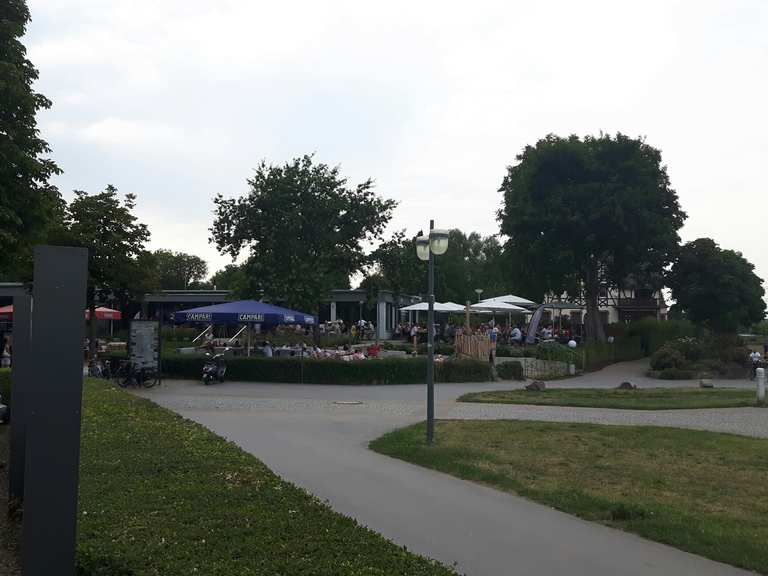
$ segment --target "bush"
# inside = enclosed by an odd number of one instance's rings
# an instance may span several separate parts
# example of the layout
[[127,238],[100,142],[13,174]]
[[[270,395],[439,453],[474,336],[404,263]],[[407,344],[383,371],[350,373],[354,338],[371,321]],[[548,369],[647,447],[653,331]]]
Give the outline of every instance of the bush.
[[[390,358],[347,361],[329,359],[285,358],[231,358],[227,360],[227,378],[233,380],[286,383],[343,384],[407,384],[424,382],[426,371],[426,358]],[[435,363],[435,380],[439,382],[456,382],[489,381],[493,379],[490,363],[462,359]],[[162,368],[164,376],[199,380],[205,358],[197,356],[171,355],[163,359]]]
[[684,355],[673,347],[665,345],[653,354],[650,361],[651,369],[660,371],[669,369],[682,368],[686,363],[686,359]]
[[[401,351],[411,354],[413,351],[413,343],[397,343],[385,342],[381,344],[382,349],[393,351]],[[455,350],[451,344],[440,343],[435,345],[435,354],[450,356],[454,354]],[[417,344],[417,353],[421,355],[427,355],[427,347],[426,343]]]
[[510,361],[508,362],[504,362],[497,365],[496,370],[499,377],[503,380],[524,380],[524,372],[522,364],[517,361]]
[[697,332],[695,325],[686,320],[673,320],[659,321],[654,318],[646,318],[630,323],[625,330],[626,337],[636,337],[640,339],[642,349],[645,355],[650,356],[664,345],[666,342],[680,338],[694,336]]
[[654,376],[664,380],[686,380],[695,379],[699,374],[694,370],[675,368],[669,368],[660,371]]
[[0,370],[0,397],[2,397],[2,403],[3,403],[10,407],[11,405],[11,370],[6,368]]
[[586,370],[597,370],[615,362],[635,360],[643,357],[643,351],[640,338],[636,336],[627,336],[619,337],[612,343],[604,342],[590,342],[581,346],[582,353],[577,355],[577,367],[581,361],[582,367]]

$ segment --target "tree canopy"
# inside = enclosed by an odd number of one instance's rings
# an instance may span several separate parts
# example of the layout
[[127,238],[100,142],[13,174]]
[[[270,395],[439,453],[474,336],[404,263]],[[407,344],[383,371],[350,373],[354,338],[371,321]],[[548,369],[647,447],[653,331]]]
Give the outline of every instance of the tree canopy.
[[304,156],[280,166],[260,164],[248,183],[250,190],[245,196],[229,199],[220,195],[215,198],[215,219],[211,230],[211,241],[215,243],[219,251],[236,258],[244,248],[250,251],[244,268],[247,280],[246,293],[285,303],[295,308],[316,312],[331,289],[349,285],[349,277],[363,268],[367,261],[363,246],[380,238],[396,204],[394,200],[384,199],[375,194],[372,179],[350,187],[338,168],[315,162],[312,156]]
[[601,286],[621,286],[630,275],[650,288],[660,288],[664,269],[672,260],[679,243],[678,232],[686,216],[680,208],[676,192],[672,188],[660,152],[643,141],[618,134],[587,138],[549,136],[526,148],[517,158],[517,164],[509,167],[500,189],[504,196],[503,204],[498,213],[502,234],[508,237],[505,247],[511,270],[530,294],[540,297],[546,293],[567,294],[572,297],[584,296],[587,306],[586,329],[589,338],[601,340],[604,336],[596,304]]
[[[500,295],[511,290],[510,283],[505,275],[502,247],[495,236],[483,237],[475,231],[467,235],[457,228],[449,231],[449,246],[447,252],[435,259],[436,278],[435,283],[436,300],[462,303],[468,300],[474,302],[477,298],[475,288],[484,289],[484,296]],[[381,243],[371,255],[371,266],[366,277],[361,284],[363,288],[387,289],[399,294],[423,294],[427,291],[426,280],[427,267],[416,255],[414,238],[408,237],[402,229],[394,233],[390,239]]]
[[206,262],[197,256],[181,252],[175,252],[170,250],[160,249],[153,252],[156,262],[159,287],[164,290],[194,289],[201,286],[208,273],[208,267]]
[[[146,253],[144,247],[150,236],[147,226],[139,222],[133,211],[135,207],[135,195],[127,193],[121,201],[116,188],[110,185],[103,191],[92,196],[83,191],[75,191],[75,197],[66,208],[62,226],[55,239],[56,243],[88,248],[89,260],[88,268],[89,276],[87,299],[92,318],[96,318],[94,312],[97,302],[112,299],[123,301],[145,283],[141,280],[154,272],[146,267],[146,260],[142,260]],[[91,322],[91,352],[95,352],[95,323]]]
[[763,281],[754,272],[754,266],[738,252],[722,249],[710,238],[700,238],[682,246],[668,277],[668,282],[679,313],[693,322],[706,325],[716,332],[732,333],[741,328],[747,328],[765,318],[766,305],[763,299],[765,293],[762,285]]
[[0,206],[0,277],[10,278],[17,273],[31,272],[31,245],[44,239],[48,226],[61,206],[59,191],[49,181],[52,176],[61,172],[56,164],[44,156],[50,152],[49,146],[40,136],[35,117],[39,110],[50,108],[51,102],[31,87],[39,74],[26,55],[26,50],[21,41],[31,16],[24,0],[6,0],[0,4],[0,103]]

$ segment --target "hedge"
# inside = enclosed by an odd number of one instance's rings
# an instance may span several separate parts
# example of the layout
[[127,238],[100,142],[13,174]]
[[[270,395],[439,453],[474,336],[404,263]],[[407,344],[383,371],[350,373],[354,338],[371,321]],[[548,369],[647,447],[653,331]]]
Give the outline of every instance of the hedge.
[[6,368],[4,369],[0,369],[0,395],[2,398],[2,403],[3,403],[10,407],[11,405],[11,370]]
[[497,364],[496,369],[498,376],[503,380],[525,380],[524,373],[522,364],[518,361],[508,361]]
[[[227,380],[286,383],[341,384],[406,384],[424,382],[426,370],[426,358],[390,358],[347,361],[328,359],[313,359],[293,357],[285,358],[227,358]],[[440,382],[469,382],[494,380],[490,364],[473,360],[450,360],[435,363],[435,381]],[[197,356],[171,355],[162,359],[163,376],[189,379],[200,379],[205,358]]]

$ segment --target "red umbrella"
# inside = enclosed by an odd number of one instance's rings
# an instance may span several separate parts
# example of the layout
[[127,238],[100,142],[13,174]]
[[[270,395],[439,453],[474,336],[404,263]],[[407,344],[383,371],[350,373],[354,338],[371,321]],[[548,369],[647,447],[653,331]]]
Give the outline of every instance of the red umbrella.
[[[96,307],[96,320],[119,320],[123,317],[120,311],[111,309],[104,307]],[[11,321],[13,317],[13,305],[7,305],[9,306],[0,307],[0,321]],[[85,309],[85,319],[88,320],[90,316],[89,310]]]
[[[123,317],[120,311],[103,307],[97,307],[95,310],[97,320],[119,320]],[[87,308],[85,311],[85,317],[87,321],[90,317],[90,312]]]

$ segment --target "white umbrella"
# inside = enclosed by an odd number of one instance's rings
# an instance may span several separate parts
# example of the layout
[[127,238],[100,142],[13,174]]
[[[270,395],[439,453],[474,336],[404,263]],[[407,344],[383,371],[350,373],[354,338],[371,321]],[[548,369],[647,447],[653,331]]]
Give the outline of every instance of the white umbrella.
[[500,296],[486,299],[481,301],[481,303],[492,302],[499,302],[521,306],[532,306],[536,304],[534,302],[524,298],[510,294],[508,295]]
[[498,312],[518,312],[527,313],[529,311],[519,306],[501,301],[490,302],[484,301],[473,305],[472,304],[471,309]]
[[[416,311],[428,311],[428,302],[421,302],[416,304],[415,304],[398,309],[403,312]],[[453,312],[457,311],[454,307],[438,302],[434,302],[434,312]],[[463,306],[461,309],[463,310]]]

